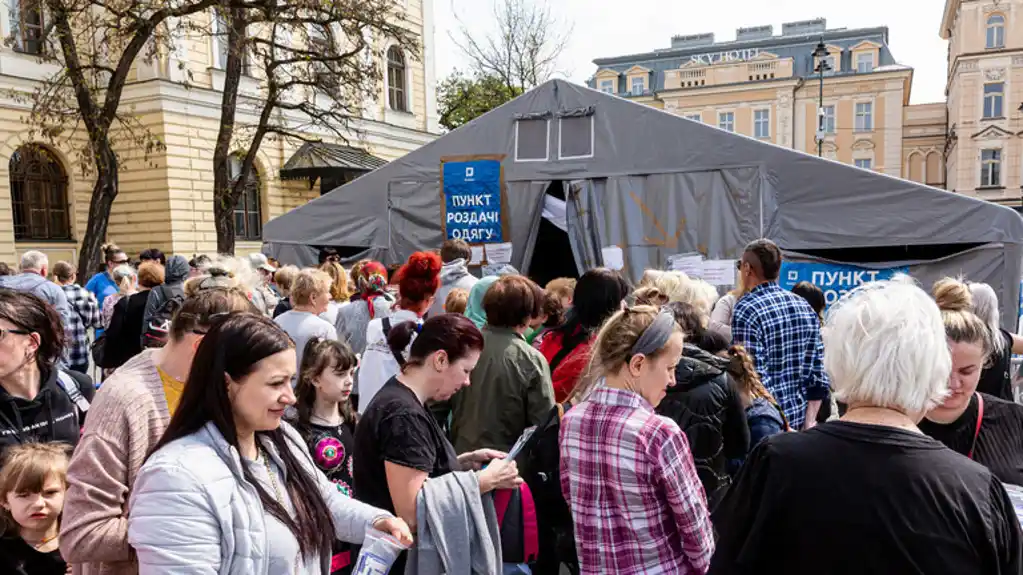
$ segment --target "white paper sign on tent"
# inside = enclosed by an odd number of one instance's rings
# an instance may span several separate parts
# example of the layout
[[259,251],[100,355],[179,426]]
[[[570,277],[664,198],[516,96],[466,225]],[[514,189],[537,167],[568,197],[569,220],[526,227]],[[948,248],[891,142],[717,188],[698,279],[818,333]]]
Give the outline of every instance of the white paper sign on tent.
[[480,245],[475,245],[470,247],[471,251],[471,256],[470,260],[469,265],[473,266],[477,266],[482,264],[484,257],[484,246]]
[[703,279],[712,285],[717,286],[734,286],[736,282],[736,275],[735,260],[708,260],[703,263]]
[[498,244],[488,244],[486,247],[486,253],[488,264],[508,264],[512,262],[513,244],[511,243],[502,243]]
[[608,246],[603,248],[602,249],[602,258],[604,263],[604,267],[614,270],[620,270],[624,268],[624,257],[623,250],[618,246]]
[[669,270],[674,271],[680,271],[691,277],[699,278],[703,276],[703,267],[704,263],[701,255],[698,254],[694,255],[676,255],[669,257]]

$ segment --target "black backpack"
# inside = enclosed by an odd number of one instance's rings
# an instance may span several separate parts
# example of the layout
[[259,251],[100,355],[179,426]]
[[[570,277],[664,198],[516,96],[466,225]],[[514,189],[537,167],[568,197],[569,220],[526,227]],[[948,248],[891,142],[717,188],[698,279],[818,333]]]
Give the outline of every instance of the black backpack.
[[161,286],[166,301],[153,313],[147,325],[143,327],[142,342],[143,348],[154,348],[166,345],[170,329],[171,322],[175,313],[182,307],[184,300],[184,294],[172,294],[166,286]]
[[539,556],[532,570],[533,575],[559,575],[561,563],[573,574],[579,574],[579,569],[574,537],[574,530],[570,509],[561,491],[559,442],[560,424],[566,407],[557,403],[546,418],[527,441],[517,459],[521,475],[530,489],[535,504],[539,536]]

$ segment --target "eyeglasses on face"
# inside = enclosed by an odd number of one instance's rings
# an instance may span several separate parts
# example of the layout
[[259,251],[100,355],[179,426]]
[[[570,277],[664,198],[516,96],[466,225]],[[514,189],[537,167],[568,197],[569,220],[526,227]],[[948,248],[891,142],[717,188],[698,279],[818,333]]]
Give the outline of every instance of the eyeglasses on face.
[[4,340],[8,334],[25,335],[30,335],[33,331],[22,329],[14,329],[0,328],[0,341]]

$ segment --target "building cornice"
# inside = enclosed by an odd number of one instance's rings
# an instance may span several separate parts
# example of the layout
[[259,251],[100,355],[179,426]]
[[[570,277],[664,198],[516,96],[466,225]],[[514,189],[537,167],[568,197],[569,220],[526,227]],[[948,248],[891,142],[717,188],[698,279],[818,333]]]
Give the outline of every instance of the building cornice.
[[956,16],[962,0],[946,0],[941,25],[939,32],[940,37],[947,40],[951,37],[951,31],[955,23]]
[[651,52],[595,59],[593,63],[599,67],[621,65],[642,61],[671,60],[702,53],[739,50],[751,48],[769,48],[818,42],[823,37],[825,43],[836,40],[862,38],[868,36],[881,36],[887,44],[888,27],[873,27],[871,28],[830,30],[820,33],[786,36],[774,36],[761,39],[723,42],[698,46],[687,46],[683,48],[659,50]]

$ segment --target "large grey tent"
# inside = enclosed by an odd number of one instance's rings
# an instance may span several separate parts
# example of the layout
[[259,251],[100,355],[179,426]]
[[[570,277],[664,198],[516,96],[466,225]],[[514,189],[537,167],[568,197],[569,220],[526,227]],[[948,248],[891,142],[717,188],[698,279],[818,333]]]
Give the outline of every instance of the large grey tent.
[[552,80],[415,151],[265,224],[263,251],[289,263],[314,264],[319,249],[333,246],[352,258],[370,257],[388,263],[402,262],[412,251],[437,248],[443,241],[442,215],[451,217],[442,199],[442,162],[488,157],[500,160],[503,240],[514,243],[511,264],[526,272],[560,253],[541,216],[548,194],[567,200],[567,234],[563,234],[568,266],[580,271],[602,264],[604,246],[620,246],[626,271],[635,279],[648,267],[662,267],[672,254],[699,253],[711,260],[736,259],[747,242],[763,236],[778,242],[791,262],[852,263],[864,270],[902,266],[926,285],[944,275],[963,274],[972,280],[990,283],[1002,297],[1003,324],[1015,326],[1018,309],[1023,233],[1023,219],[1011,209],[757,141],[565,81]]

